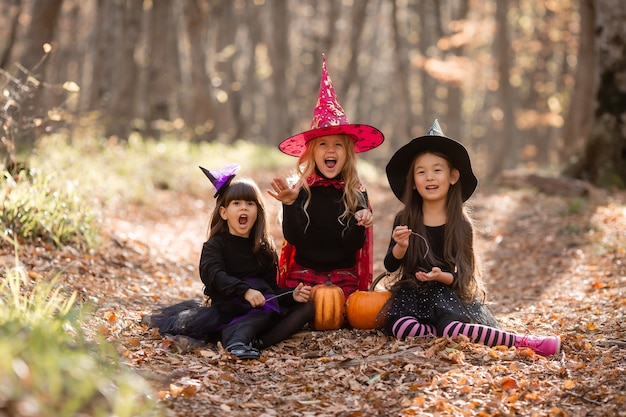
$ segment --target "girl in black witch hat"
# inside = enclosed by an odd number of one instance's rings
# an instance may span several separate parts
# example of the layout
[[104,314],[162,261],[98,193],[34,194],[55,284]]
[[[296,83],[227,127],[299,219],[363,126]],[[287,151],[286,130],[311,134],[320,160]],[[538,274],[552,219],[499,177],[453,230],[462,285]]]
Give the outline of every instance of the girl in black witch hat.
[[210,298],[211,306],[201,306],[197,301],[186,301],[160,310],[147,318],[145,322],[160,329],[161,334],[181,335],[210,342],[220,341],[229,352],[242,359],[259,359],[261,349],[275,344],[300,330],[313,318],[314,310],[308,300],[311,288],[302,284],[294,288],[278,288],[276,283],[277,269],[277,256],[266,226],[266,212],[259,187],[249,179],[233,180],[239,165],[232,165],[223,173],[202,169],[216,187],[216,205],[211,218],[209,238],[203,245],[199,267],[200,277],[205,286],[204,293]]
[[539,337],[509,333],[500,330],[496,320],[484,302],[484,291],[478,276],[473,245],[473,230],[472,221],[465,212],[463,204],[473,193],[479,183],[472,170],[468,152],[462,144],[444,136],[436,120],[427,135],[414,139],[394,153],[386,168],[387,176],[393,192],[405,205],[395,218],[390,244],[384,262],[385,268],[392,272],[399,271],[399,279],[392,289],[392,295],[384,310],[386,317],[384,331],[399,339],[432,335],[452,337],[465,334],[472,341],[490,346],[526,347],[544,356],[558,354],[561,340],[558,336]]

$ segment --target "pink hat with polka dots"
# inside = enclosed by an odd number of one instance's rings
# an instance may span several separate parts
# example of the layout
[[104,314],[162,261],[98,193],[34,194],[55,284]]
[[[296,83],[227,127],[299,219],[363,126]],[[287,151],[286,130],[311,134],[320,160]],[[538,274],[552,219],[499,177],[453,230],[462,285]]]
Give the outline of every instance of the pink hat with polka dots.
[[384,140],[384,136],[381,131],[370,125],[349,123],[344,111],[338,100],[327,68],[325,55],[322,55],[323,61],[322,70],[318,100],[314,112],[310,130],[297,134],[286,139],[279,144],[279,149],[286,154],[293,156],[301,156],[309,141],[319,137],[331,135],[349,135],[354,139],[355,152],[364,152],[379,146]]

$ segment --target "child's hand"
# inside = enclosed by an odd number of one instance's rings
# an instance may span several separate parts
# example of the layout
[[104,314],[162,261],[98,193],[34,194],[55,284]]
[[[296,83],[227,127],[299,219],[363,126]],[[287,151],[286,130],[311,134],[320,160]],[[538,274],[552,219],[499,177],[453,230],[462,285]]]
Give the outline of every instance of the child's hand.
[[295,301],[302,303],[306,302],[309,300],[311,291],[311,286],[306,286],[302,283],[299,283],[297,287],[295,289],[293,293],[293,297]]
[[275,178],[271,183],[273,190],[268,190],[268,194],[284,204],[289,205],[294,203],[299,193],[300,186],[299,182],[295,187],[291,188],[284,178]]
[[244,299],[249,302],[252,307],[254,308],[263,306],[265,303],[265,299],[264,294],[259,291],[251,288],[246,291],[244,295]]
[[438,267],[433,267],[430,272],[418,271],[415,275],[418,280],[423,282],[428,281],[437,281],[447,285],[451,285],[453,280],[452,274],[443,271]]
[[373,216],[372,212],[368,209],[364,209],[357,211],[355,214],[355,218],[357,222],[357,225],[365,227],[369,227],[373,225]]
[[409,238],[412,232],[406,225],[400,225],[395,227],[392,233],[392,237],[396,244],[396,245],[405,250],[409,244]]

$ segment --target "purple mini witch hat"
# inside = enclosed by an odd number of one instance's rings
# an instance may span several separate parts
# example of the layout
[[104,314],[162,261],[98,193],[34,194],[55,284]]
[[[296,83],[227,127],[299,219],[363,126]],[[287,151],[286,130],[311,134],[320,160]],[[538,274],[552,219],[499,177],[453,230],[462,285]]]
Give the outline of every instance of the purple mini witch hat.
[[338,100],[326,65],[326,56],[322,55],[323,61],[321,78],[318,99],[314,112],[310,130],[297,134],[286,139],[279,144],[279,149],[286,154],[293,156],[300,156],[304,151],[308,142],[313,139],[324,136],[345,134],[354,138],[355,152],[364,152],[379,146],[384,140],[384,135],[377,128],[363,124],[350,124],[343,109]]
[[214,197],[217,198],[221,195],[228,186],[240,168],[240,164],[232,164],[220,171],[210,170],[200,166],[200,168],[213,184],[216,190]]

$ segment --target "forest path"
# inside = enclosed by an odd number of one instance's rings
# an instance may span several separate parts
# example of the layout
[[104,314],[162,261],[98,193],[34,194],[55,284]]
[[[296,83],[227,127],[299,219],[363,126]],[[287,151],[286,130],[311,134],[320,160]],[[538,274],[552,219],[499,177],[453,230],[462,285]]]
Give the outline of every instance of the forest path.
[[[105,247],[97,254],[87,255],[24,247],[22,259],[37,271],[63,270],[64,282],[96,307],[93,318],[85,325],[87,333],[99,333],[112,342],[129,365],[148,377],[169,415],[313,416],[416,415],[553,415],[586,416],[624,415],[626,356],[625,312],[626,308],[626,194],[597,192],[587,198],[546,195],[530,190],[480,190],[470,201],[476,221],[477,248],[482,254],[490,305],[505,329],[518,332],[562,335],[562,354],[548,360],[524,350],[492,349],[461,340],[393,341],[374,331],[346,329],[326,332],[305,331],[265,351],[260,361],[236,361],[218,346],[190,346],[183,340],[164,338],[141,324],[141,317],[155,307],[202,295],[197,265],[213,201],[159,190],[150,206],[130,205],[108,212],[104,223]],[[393,219],[400,205],[385,185],[368,186],[375,217],[375,274],[382,272],[382,261],[388,245]],[[268,196],[269,219],[275,219],[280,206]],[[277,246],[282,238],[278,224],[270,222]],[[268,189],[269,179],[257,179],[262,190]]]

